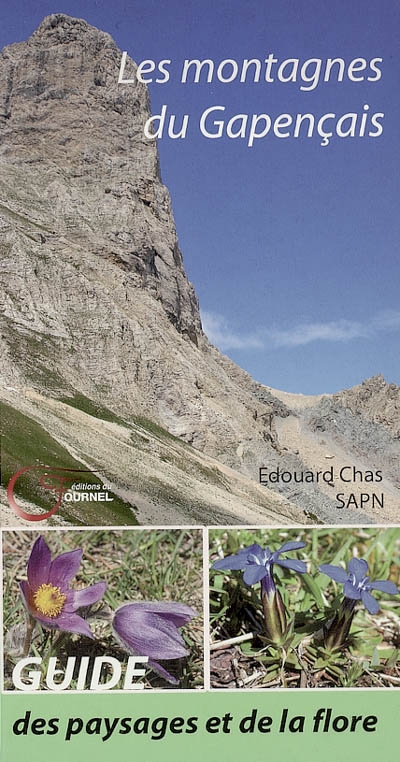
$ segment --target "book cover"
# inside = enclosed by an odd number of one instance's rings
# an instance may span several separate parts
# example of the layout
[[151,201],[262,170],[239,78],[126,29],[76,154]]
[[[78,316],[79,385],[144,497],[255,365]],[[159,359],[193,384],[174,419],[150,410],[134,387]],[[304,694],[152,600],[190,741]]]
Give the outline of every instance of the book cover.
[[296,10],[281,3],[204,6],[189,4],[177,23],[174,3],[141,10],[86,5],[86,18],[41,10],[4,13],[1,89],[2,171],[2,496],[4,525],[36,520],[75,525],[177,524],[396,523],[398,514],[399,397],[396,230],[397,144],[396,62],[393,37],[398,13],[392,6],[371,13],[371,21],[358,21],[359,6],[345,13],[340,3]]
[[77,755],[142,754],[150,759],[275,753],[330,760],[393,754],[399,708],[399,441],[400,425],[398,273],[398,11],[395,4],[284,2],[117,3],[18,3],[2,11],[0,70],[1,378],[1,503],[3,648],[2,653],[2,753],[7,760]]

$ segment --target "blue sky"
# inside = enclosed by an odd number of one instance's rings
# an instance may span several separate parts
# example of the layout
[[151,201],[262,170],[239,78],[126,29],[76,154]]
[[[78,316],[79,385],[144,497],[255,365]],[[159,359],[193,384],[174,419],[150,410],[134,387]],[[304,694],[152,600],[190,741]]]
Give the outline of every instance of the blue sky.
[[[159,142],[162,177],[171,194],[177,229],[186,270],[198,293],[205,329],[216,344],[258,380],[273,387],[304,393],[332,392],[358,383],[370,376],[382,372],[387,380],[400,384],[399,216],[399,137],[400,117],[398,40],[400,29],[400,6],[390,0],[376,4],[375,0],[298,1],[294,0],[226,0],[121,2],[23,2],[19,0],[1,9],[0,46],[26,38],[49,12],[63,12],[80,17],[110,33],[135,61],[170,59],[170,79],[167,83],[149,85],[154,115],[166,104],[169,114],[190,115],[186,139],[172,140],[165,135]],[[246,139],[210,139],[201,134],[198,120],[206,107],[225,105],[224,121],[238,114],[316,114],[365,113],[366,103],[370,114],[385,113],[381,137],[332,138],[326,147],[318,136],[280,139],[269,134],[249,147]],[[345,62],[382,58],[380,81],[321,82],[312,90],[300,90],[301,82],[281,82],[276,79],[277,66],[285,59],[344,58]],[[185,58],[241,61],[246,58],[264,59],[273,53],[278,60],[272,82],[180,83],[180,69]]]

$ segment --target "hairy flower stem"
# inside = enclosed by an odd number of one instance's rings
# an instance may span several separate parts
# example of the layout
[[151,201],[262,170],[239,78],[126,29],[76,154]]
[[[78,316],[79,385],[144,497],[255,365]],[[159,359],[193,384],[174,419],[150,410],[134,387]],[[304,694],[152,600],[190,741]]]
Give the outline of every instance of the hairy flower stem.
[[50,648],[47,654],[47,660],[55,654],[60,651],[60,646],[62,646],[67,638],[67,633],[60,631],[55,635],[55,631],[52,631],[51,634]]
[[261,586],[261,600],[263,612],[266,633],[269,639],[274,643],[278,645],[283,642],[287,629],[286,611],[280,594],[274,585],[273,589],[266,590],[263,584]]
[[333,650],[340,647],[347,641],[354,615],[356,600],[351,599],[344,597],[337,612],[330,623],[324,627],[324,642],[326,649]]
[[28,656],[32,638],[33,633],[35,626],[35,619],[28,614],[26,624],[26,631],[23,649],[22,657]]

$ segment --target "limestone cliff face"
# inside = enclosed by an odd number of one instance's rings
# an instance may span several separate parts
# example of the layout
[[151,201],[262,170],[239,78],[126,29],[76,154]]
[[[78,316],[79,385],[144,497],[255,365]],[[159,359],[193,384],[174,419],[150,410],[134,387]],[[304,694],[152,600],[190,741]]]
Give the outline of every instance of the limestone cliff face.
[[14,235],[7,237],[10,245],[18,233],[26,238],[29,233],[43,256],[59,247],[57,259],[63,259],[62,240],[68,241],[68,247],[86,249],[95,255],[99,272],[107,262],[125,271],[127,287],[142,287],[160,301],[167,315],[181,333],[187,334],[194,342],[201,331],[197,300],[185,274],[175,232],[168,191],[161,183],[156,145],[142,136],[144,123],[149,114],[149,103],[146,88],[143,84],[117,85],[121,54],[111,37],[80,20],[57,14],[46,18],[28,41],[7,47],[1,54],[0,114],[2,177],[8,186],[3,209],[4,219],[12,223]]
[[[7,383],[32,386],[51,393],[79,391],[120,411],[145,413],[187,441],[213,452],[236,446],[243,436],[264,440],[264,423],[261,417],[255,425],[253,415],[258,405],[260,415],[270,409],[272,397],[265,392],[253,401],[253,381],[209,345],[202,332],[196,295],[184,272],[167,188],[161,183],[156,143],[143,138],[143,125],[150,114],[147,88],[141,84],[117,85],[121,54],[111,37],[78,19],[57,14],[47,17],[27,41],[6,47],[0,57],[0,186],[1,268],[4,284],[2,366]],[[134,72],[135,64],[129,60],[127,70]]]

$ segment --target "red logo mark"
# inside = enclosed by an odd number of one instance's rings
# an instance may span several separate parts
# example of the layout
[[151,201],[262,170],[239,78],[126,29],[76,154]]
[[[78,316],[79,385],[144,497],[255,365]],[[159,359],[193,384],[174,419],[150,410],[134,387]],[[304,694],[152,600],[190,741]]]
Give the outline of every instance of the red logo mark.
[[[41,521],[45,520],[54,514],[60,508],[64,493],[70,486],[65,482],[69,482],[68,475],[76,473],[93,473],[85,469],[49,468],[42,466],[28,466],[22,468],[13,475],[8,485],[7,492],[7,497],[10,505],[14,511],[19,517],[28,521]],[[43,489],[55,491],[56,503],[52,509],[43,514],[35,514],[29,513],[22,509],[17,503],[14,494],[14,490],[17,480],[25,473],[36,470],[40,470],[44,473],[40,474],[39,483]]]

